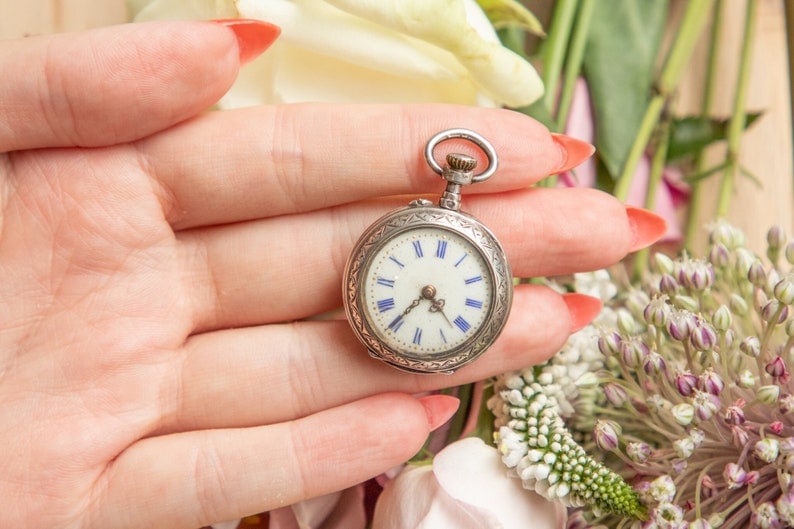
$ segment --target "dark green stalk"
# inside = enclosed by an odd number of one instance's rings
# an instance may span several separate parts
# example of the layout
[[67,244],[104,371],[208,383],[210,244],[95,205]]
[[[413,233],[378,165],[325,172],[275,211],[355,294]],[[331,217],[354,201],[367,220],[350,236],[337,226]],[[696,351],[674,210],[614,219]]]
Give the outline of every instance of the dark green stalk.
[[[712,113],[716,82],[718,62],[717,52],[722,33],[722,22],[724,10],[724,0],[716,0],[713,11],[709,43],[701,112],[701,117],[708,117]],[[696,181],[691,184],[691,193],[689,205],[686,230],[684,242],[685,248],[691,251],[691,246],[701,228],[700,224],[700,209],[702,205],[704,189],[702,182]],[[699,174],[706,170],[705,164],[706,160],[703,149],[695,156],[694,173]]]
[[593,12],[596,4],[596,0],[581,0],[571,40],[571,44],[565,64],[562,87],[558,106],[555,116],[558,131],[563,131],[567,122],[577,80],[580,74],[582,65]]
[[740,59],[738,76],[731,119],[728,126],[727,145],[727,155],[728,165],[725,170],[719,192],[716,214],[716,218],[723,217],[727,214],[736,177],[739,170],[739,163],[738,159],[741,137],[746,119],[745,101],[749,79],[750,61],[758,1],[754,0],[748,0],[746,6],[744,31]]
[[547,39],[544,44],[543,57],[542,78],[544,85],[543,105],[551,111],[553,109],[560,77],[564,62],[571,31],[578,6],[579,0],[560,0],[555,7],[551,25]]

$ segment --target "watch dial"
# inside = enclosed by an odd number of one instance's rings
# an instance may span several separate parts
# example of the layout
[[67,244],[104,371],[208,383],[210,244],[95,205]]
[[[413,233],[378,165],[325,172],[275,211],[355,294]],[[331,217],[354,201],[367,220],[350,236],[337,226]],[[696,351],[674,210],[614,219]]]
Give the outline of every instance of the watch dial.
[[473,244],[455,232],[436,227],[424,227],[407,230],[392,237],[373,255],[363,281],[364,306],[369,321],[381,340],[392,348],[420,357],[426,355],[430,357],[456,348],[474,336],[486,320],[493,303],[493,283],[488,264]]

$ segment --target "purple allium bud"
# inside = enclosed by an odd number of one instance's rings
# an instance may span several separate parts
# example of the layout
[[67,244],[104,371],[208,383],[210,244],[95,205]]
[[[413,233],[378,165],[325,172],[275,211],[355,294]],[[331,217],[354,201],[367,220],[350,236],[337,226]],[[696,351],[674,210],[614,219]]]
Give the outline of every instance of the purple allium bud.
[[780,452],[780,444],[777,439],[769,438],[763,438],[755,443],[753,453],[760,459],[765,462],[770,463],[776,460]]
[[680,284],[689,289],[696,291],[700,291],[704,290],[712,285],[714,281],[714,271],[711,263],[703,260],[689,259],[681,262],[677,277]]
[[780,452],[785,456],[794,456],[794,437],[788,437],[780,440]]
[[626,453],[631,460],[637,463],[646,463],[652,452],[650,445],[643,442],[632,442],[627,444],[626,449]]
[[603,388],[606,399],[615,407],[622,407],[626,402],[628,398],[625,388],[620,384],[609,382]]
[[746,446],[749,441],[749,435],[747,431],[743,428],[735,425],[731,425],[730,428],[733,442],[736,447],[741,450]]
[[764,269],[763,265],[759,260],[755,260],[751,265],[747,273],[747,278],[754,286],[761,287],[765,285],[767,278],[766,270]]
[[621,359],[624,365],[630,368],[634,368],[643,364],[644,360],[650,352],[648,346],[640,339],[636,337],[631,337],[622,341],[620,351],[621,355]]
[[794,395],[788,394],[788,393],[780,396],[778,403],[779,409],[782,415],[788,414],[794,411]]
[[711,368],[707,368],[698,378],[698,388],[714,395],[719,395],[724,388],[724,383],[720,376]]
[[616,311],[617,317],[617,324],[618,330],[626,336],[630,336],[635,335],[638,329],[638,325],[631,313],[625,309],[621,308]]
[[759,339],[755,336],[748,336],[739,343],[739,349],[745,354],[754,358],[757,358],[760,354],[760,343]]
[[647,375],[651,375],[659,373],[662,374],[666,372],[666,362],[663,356],[655,352],[650,352],[643,362],[643,369]]
[[600,334],[597,343],[599,351],[606,357],[609,357],[619,352],[622,339],[618,333],[614,332],[605,332]]
[[782,227],[778,225],[773,225],[775,226],[770,227],[767,233],[766,237],[769,248],[780,249],[786,241],[786,237],[785,232]]
[[788,381],[789,375],[784,360],[778,355],[765,365],[765,372],[775,380],[784,383]]
[[729,251],[725,245],[719,243],[710,248],[708,260],[714,266],[718,268],[723,268],[727,266],[730,262],[730,256]]
[[692,402],[696,416],[699,420],[704,421],[711,419],[720,409],[721,403],[718,397],[709,393],[703,391],[695,390]]
[[711,524],[706,520],[702,518],[699,518],[689,523],[687,529],[713,529]]
[[692,330],[690,336],[690,342],[694,348],[700,351],[712,351],[717,344],[717,336],[715,330],[711,325],[700,318],[697,318],[695,327]]
[[717,493],[717,488],[712,478],[706,473],[701,480],[701,489],[702,493],[705,498],[709,498],[713,496]]
[[679,285],[673,276],[669,274],[664,274],[661,278],[659,282],[659,291],[664,294],[669,295],[674,295],[677,291]]
[[698,377],[688,371],[686,371],[677,374],[675,378],[675,384],[678,391],[682,396],[687,397],[691,396],[698,384]]
[[597,420],[594,430],[593,435],[597,445],[602,449],[606,451],[613,451],[617,449],[619,445],[619,437],[621,432],[621,428],[619,424],[613,421],[607,420]]
[[660,252],[656,252],[653,256],[652,262],[656,271],[657,271],[661,274],[672,274],[675,268],[675,264],[674,260],[667,255]]
[[781,421],[774,421],[769,424],[769,430],[776,435],[780,435],[783,431],[784,425]]
[[773,289],[773,292],[776,299],[785,305],[791,305],[794,301],[794,282],[791,275],[788,274],[776,283]]
[[726,423],[732,425],[740,426],[745,423],[746,419],[742,407],[735,405],[733,405],[726,408],[725,412],[723,413],[723,417]]
[[669,475],[664,474],[656,478],[650,483],[647,491],[650,498],[659,503],[664,503],[673,501],[676,491],[675,483]]
[[671,313],[666,327],[669,334],[674,340],[681,341],[688,339],[692,329],[694,326],[694,315],[688,312],[678,310]]
[[779,324],[786,320],[788,313],[788,305],[782,305],[776,298],[766,303],[763,307],[761,313],[763,319],[768,322],[774,324]]
[[731,462],[724,467],[723,473],[723,477],[729,489],[734,489],[739,488],[745,485],[745,481],[747,477],[747,472],[742,467],[735,463]]
[[666,324],[672,309],[667,302],[667,296],[661,296],[650,301],[643,310],[643,317],[648,324],[657,327],[664,327]]
[[757,506],[751,517],[751,523],[753,527],[768,529],[782,529],[783,525],[775,507],[771,502],[764,502]]
[[732,226],[726,220],[720,220],[709,227],[709,242],[712,244],[722,243],[729,248],[735,248],[744,244],[744,236],[742,232]]
[[629,292],[626,298],[625,303],[630,312],[638,318],[640,317],[644,309],[650,302],[650,297],[645,291],[637,288],[632,288]]
[[775,504],[777,510],[782,519],[788,524],[790,525],[794,524],[794,488],[790,484],[788,488],[778,499]]

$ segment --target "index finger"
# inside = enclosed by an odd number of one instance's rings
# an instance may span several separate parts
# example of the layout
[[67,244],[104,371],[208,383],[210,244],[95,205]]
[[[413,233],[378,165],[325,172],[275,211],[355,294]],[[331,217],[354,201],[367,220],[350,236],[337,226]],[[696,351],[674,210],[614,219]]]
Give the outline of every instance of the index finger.
[[[465,127],[479,133],[495,146],[499,159],[499,169],[493,177],[465,192],[495,192],[522,188],[580,161],[592,153],[591,145],[552,135],[545,127],[525,115],[508,110],[446,105],[350,105],[300,104],[243,109],[208,114],[137,144],[147,166],[164,190],[166,215],[176,229],[227,223],[312,210],[377,196],[442,192],[444,184],[423,159],[425,143],[440,130]],[[438,160],[450,149],[477,157],[485,168],[485,153],[469,142],[452,139],[437,146]]]

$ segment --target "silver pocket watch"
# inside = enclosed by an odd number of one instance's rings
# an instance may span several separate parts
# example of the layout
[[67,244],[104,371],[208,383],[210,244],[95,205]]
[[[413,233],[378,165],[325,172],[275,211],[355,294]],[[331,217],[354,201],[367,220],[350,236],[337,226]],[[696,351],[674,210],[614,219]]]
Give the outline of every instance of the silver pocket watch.
[[[408,206],[391,212],[374,222],[362,235],[351,252],[343,278],[344,307],[353,331],[372,356],[402,370],[417,373],[451,373],[482,355],[503,330],[511,307],[513,286],[511,271],[502,247],[490,230],[472,216],[460,211],[461,187],[486,180],[496,171],[498,161],[494,147],[476,132],[464,129],[449,129],[434,135],[427,143],[424,155],[430,167],[448,183],[437,205],[426,199],[412,200]],[[454,138],[464,139],[476,144],[486,155],[489,164],[484,171],[475,174],[477,162],[474,158],[461,154],[448,154],[443,169],[432,155],[438,143]]]

